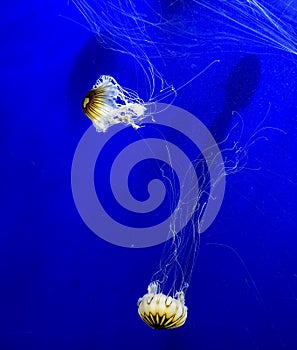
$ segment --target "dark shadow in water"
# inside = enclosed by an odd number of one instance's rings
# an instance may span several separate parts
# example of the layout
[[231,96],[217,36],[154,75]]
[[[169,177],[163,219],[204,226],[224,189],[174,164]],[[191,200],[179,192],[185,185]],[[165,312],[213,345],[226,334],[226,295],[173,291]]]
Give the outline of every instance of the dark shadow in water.
[[68,95],[69,107],[71,119],[71,123],[83,123],[85,127],[91,125],[91,121],[82,113],[82,101],[84,96],[92,87],[101,75],[109,75],[114,77],[120,85],[126,88],[127,87],[138,92],[139,92],[142,97],[145,86],[143,82],[145,78],[143,72],[133,56],[110,49],[104,48],[101,42],[100,44],[95,36],[89,40],[77,55],[77,57],[73,65],[72,72],[69,81]]
[[69,82],[68,98],[71,120],[72,118],[72,123],[76,121],[79,123],[83,121],[88,123],[88,119],[83,116],[81,107],[83,98],[85,95],[92,87],[99,76],[103,74],[107,74],[112,75],[115,64],[115,51],[104,49],[100,44],[94,35],[86,44],[77,56],[73,66]]
[[251,102],[259,82],[261,74],[261,70],[260,61],[257,55],[253,54],[248,54],[238,62],[231,72],[224,85],[225,95],[225,103],[222,111],[214,120],[213,125],[209,128],[218,142],[222,141],[227,134],[228,127],[233,118],[232,111],[240,111],[247,107]]

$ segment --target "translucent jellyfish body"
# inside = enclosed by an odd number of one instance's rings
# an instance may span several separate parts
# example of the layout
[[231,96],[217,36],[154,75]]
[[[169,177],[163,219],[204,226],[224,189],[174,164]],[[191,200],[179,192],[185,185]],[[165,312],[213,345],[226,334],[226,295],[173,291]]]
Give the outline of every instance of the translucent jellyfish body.
[[185,305],[184,296],[184,292],[177,293],[175,297],[168,296],[160,292],[159,288],[157,283],[153,282],[148,287],[148,293],[138,300],[138,312],[142,320],[153,329],[166,329],[177,328],[181,326],[185,323],[187,316],[187,308]]
[[146,108],[143,102],[134,91],[123,89],[112,76],[101,75],[93,87],[85,96],[82,103],[82,109],[85,114],[92,122],[98,132],[104,132],[111,126],[120,123],[124,123],[130,125],[135,129],[139,128],[139,125],[144,117]]

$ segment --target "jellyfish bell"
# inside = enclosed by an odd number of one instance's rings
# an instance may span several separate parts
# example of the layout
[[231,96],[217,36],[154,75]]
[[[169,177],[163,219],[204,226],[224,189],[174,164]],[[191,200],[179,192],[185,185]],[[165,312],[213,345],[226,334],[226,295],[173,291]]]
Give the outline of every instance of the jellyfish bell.
[[139,315],[144,322],[149,326],[154,329],[168,329],[177,328],[183,325],[187,318],[187,308],[185,305],[185,300],[183,292],[176,293],[176,297],[172,297],[161,293],[159,286],[156,282],[152,282],[148,287],[148,293],[138,300],[138,311]]
[[82,109],[84,113],[92,122],[98,132],[104,132],[111,126],[120,123],[131,125],[134,129],[138,129],[145,114],[146,108],[143,102],[134,91],[122,88],[113,77],[106,75],[101,75],[93,87],[84,97],[82,103]]

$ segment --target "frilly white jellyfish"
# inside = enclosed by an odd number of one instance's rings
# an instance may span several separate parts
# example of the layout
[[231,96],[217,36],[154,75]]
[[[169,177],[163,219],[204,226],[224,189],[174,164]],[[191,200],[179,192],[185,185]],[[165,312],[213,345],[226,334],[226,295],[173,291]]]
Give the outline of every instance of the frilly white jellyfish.
[[84,113],[92,122],[98,132],[104,132],[111,126],[120,123],[124,123],[131,126],[135,129],[139,128],[139,125],[144,117],[146,108],[140,98],[133,92],[122,88],[113,77],[105,75],[101,75],[93,87],[85,96],[82,103],[82,108]]

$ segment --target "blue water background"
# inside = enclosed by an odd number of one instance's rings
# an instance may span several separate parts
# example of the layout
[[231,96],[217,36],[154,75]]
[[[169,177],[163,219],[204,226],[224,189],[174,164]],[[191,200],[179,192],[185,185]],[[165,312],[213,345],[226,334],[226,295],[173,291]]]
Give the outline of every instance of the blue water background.
[[[81,99],[100,74],[110,74],[125,86],[146,94],[138,67],[133,58],[101,47],[89,31],[66,17],[84,23],[75,9],[62,2],[34,2],[17,4],[5,4],[1,17],[1,141],[0,306],[0,349],[70,349],[74,350],[113,349],[242,349],[283,349],[297,349],[297,213],[296,208],[297,186],[297,116],[296,55],[267,48],[257,54],[261,69],[258,86],[251,102],[240,111],[245,123],[243,139],[247,140],[267,113],[265,125],[282,129],[285,133],[267,129],[264,133],[268,141],[260,141],[250,149],[246,167],[260,170],[244,170],[228,177],[224,203],[213,225],[203,234],[200,251],[186,301],[189,311],[187,323],[181,329],[161,332],[151,330],[138,318],[136,302],[145,292],[151,276],[155,272],[163,246],[136,250],[119,247],[104,241],[91,232],[80,218],[73,200],[70,181],[72,160],[77,144],[91,122],[81,113]],[[170,61],[163,74],[170,83],[181,85],[215,59],[222,61],[180,91],[175,104],[193,113],[209,127],[215,125],[216,117],[224,110],[226,85],[233,68],[249,53],[244,50],[224,51],[223,42],[216,52],[204,52],[198,59],[190,56],[183,60]]]

